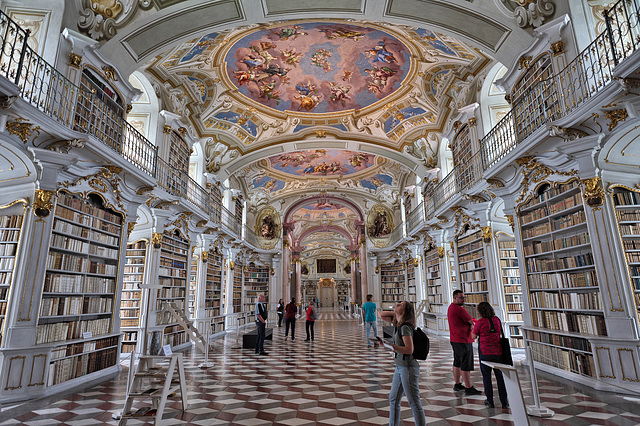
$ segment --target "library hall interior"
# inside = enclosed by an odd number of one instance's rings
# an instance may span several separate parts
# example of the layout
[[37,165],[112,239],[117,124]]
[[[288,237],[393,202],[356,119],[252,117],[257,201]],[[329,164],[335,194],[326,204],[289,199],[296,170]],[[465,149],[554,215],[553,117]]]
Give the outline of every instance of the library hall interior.
[[174,425],[638,425],[640,419],[640,0],[0,0],[0,425]]

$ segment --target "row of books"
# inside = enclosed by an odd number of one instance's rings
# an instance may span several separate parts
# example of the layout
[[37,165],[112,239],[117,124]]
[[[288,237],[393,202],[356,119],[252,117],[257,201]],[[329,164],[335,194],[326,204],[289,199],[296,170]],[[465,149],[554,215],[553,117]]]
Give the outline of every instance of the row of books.
[[527,268],[529,273],[534,272],[547,272],[578,267],[589,266],[594,264],[593,256],[592,253],[585,253],[554,259],[530,258],[526,260]]
[[161,299],[182,298],[185,296],[186,289],[183,285],[182,287],[164,287],[157,290],[157,298]]
[[555,273],[549,274],[543,274],[529,275],[527,278],[530,289],[546,289],[569,288],[594,287],[598,285],[598,283],[595,271],[591,270],[591,271]]
[[168,268],[172,268],[176,269],[183,270],[185,269],[187,264],[186,262],[186,258],[178,260],[179,259],[171,259],[163,256],[160,260],[160,266],[164,269]]
[[640,194],[630,191],[625,191],[623,192],[614,192],[613,197],[615,206],[626,205],[640,205]]
[[514,267],[510,267],[512,268],[502,269],[502,278],[506,278],[510,277],[519,279],[520,272],[519,274],[519,269],[518,269]]
[[[128,298],[125,298],[125,294],[123,292],[121,303],[121,307],[124,308],[138,308],[140,300],[139,299],[140,293],[135,294],[133,295],[138,296],[138,297],[133,300],[125,300]],[[131,292],[126,292],[129,293]]]
[[521,322],[523,321],[523,314],[521,313],[508,313],[507,316],[506,320],[508,321]]
[[484,292],[488,291],[487,281],[482,281],[480,282],[467,282],[463,283],[463,289],[465,293],[469,293]]
[[640,210],[616,210],[616,215],[619,221],[640,221]]
[[505,293],[521,293],[521,286],[519,285],[505,285],[504,290]]
[[111,234],[118,235],[121,229],[119,225],[114,224],[95,217],[88,216],[78,212],[62,207],[58,207],[56,210],[56,216],[87,227],[91,227],[92,229],[102,231]]
[[118,360],[119,349],[116,347],[99,351],[59,360],[52,363],[49,369],[48,384],[51,386],[104,369],[115,365]]
[[557,347],[530,342],[529,344],[533,358],[536,361],[565,370],[591,377],[595,377],[595,365],[592,355],[573,352]]
[[458,252],[457,252],[459,256],[462,255],[473,252],[478,251],[483,247],[483,243],[481,239],[472,243],[468,244],[464,246],[459,242],[458,245]]
[[50,247],[51,247],[73,251],[77,253],[81,253],[88,254],[89,250],[89,242],[79,240],[69,237],[62,235],[54,234],[51,236]]
[[188,244],[176,241],[172,243],[169,243],[165,240],[166,236],[163,236],[163,240],[161,245],[162,253],[172,253],[187,256],[188,252]]
[[117,275],[117,265],[113,264],[108,264],[100,262],[90,261],[87,272],[92,274],[109,275]]
[[459,255],[459,263],[467,262],[471,260],[477,259],[483,257],[483,252],[481,251],[474,251],[476,252],[468,253],[463,255]]
[[118,224],[122,224],[122,217],[118,214],[109,213],[102,208],[90,204],[78,198],[68,194],[63,194],[58,198],[58,203],[71,208],[88,214]]
[[587,339],[575,337],[537,331],[527,330],[527,336],[528,340],[551,344],[557,346],[561,346],[566,348],[580,350],[586,352],[591,352],[592,350],[590,342]]
[[120,317],[123,318],[138,318],[139,316],[139,309],[121,309],[120,312]]
[[[23,220],[23,216],[21,215],[9,215],[7,216],[0,216],[0,228],[21,228]],[[1,231],[0,235],[2,235]]]
[[475,260],[474,261],[460,264],[459,267],[461,272],[465,271],[476,270],[474,269],[484,268],[486,265],[485,260],[486,259],[483,258]]
[[16,242],[19,240],[21,231],[19,229],[15,230],[2,230],[0,233],[0,241],[5,242]]
[[538,308],[561,309],[566,309],[583,310],[587,309],[592,310],[602,310],[602,304],[600,291],[594,292],[566,293],[533,292],[530,296],[531,306]]
[[83,342],[57,347],[52,351],[50,359],[54,360],[66,357],[94,351],[118,345],[118,337],[116,336]]
[[186,278],[187,274],[186,267],[185,265],[185,268],[180,269],[165,267],[159,267],[159,275],[171,277],[175,277]]
[[16,243],[6,243],[8,244],[4,244],[0,245],[0,256],[15,256],[18,244]]
[[404,288],[400,287],[396,287],[390,288],[383,287],[382,289],[382,293],[383,295],[398,294],[403,294],[404,292]]
[[55,252],[49,252],[47,259],[47,269],[52,269],[77,272],[87,272],[88,260],[86,258],[73,255]]
[[567,197],[560,201],[550,204],[548,210],[551,215],[558,213],[571,208],[582,204],[583,199],[581,193],[577,193],[572,196]]
[[113,300],[111,298],[99,297],[44,297],[41,303],[41,316],[59,316],[78,315],[96,313],[112,313]]
[[488,294],[486,293],[482,293],[472,294],[466,293],[465,296],[465,302],[468,303],[478,304],[479,303],[488,301]]
[[545,253],[566,248],[573,247],[590,243],[590,237],[588,233],[581,233],[576,235],[554,239],[549,241],[533,241],[524,244],[523,248],[525,256],[530,256],[536,254]]
[[625,250],[640,250],[640,239],[627,239],[623,240],[623,246]]
[[430,303],[434,303],[441,304],[443,303],[443,295],[441,294],[430,294],[426,296],[428,297],[427,298]]
[[634,223],[632,224],[620,224],[620,229],[623,236],[630,235],[640,235],[640,223]]
[[476,240],[479,240],[480,236],[480,231],[478,231],[470,235],[461,238],[457,241],[458,246],[462,246],[466,244],[470,243]]
[[165,335],[163,337],[163,343],[166,345],[170,345],[173,347],[186,343],[189,339],[189,337],[186,333],[182,332],[167,335],[165,331]]
[[5,258],[0,258],[0,270],[12,270],[15,262],[15,258],[13,257],[7,257]]
[[505,259],[504,258],[500,260],[500,266],[503,268],[517,268],[518,266],[518,260],[517,258],[513,258]]
[[544,328],[561,331],[565,331],[577,333],[606,336],[607,332],[604,317],[596,315],[587,315],[572,313],[551,311],[531,310],[532,323],[534,326]]
[[478,271],[463,272],[462,271],[460,275],[461,281],[474,281],[485,280],[486,278],[486,271],[484,270],[476,270]]
[[57,341],[78,339],[82,337],[82,333],[87,332],[91,332],[94,336],[106,334],[110,331],[111,322],[111,318],[101,318],[103,319],[70,321],[48,324],[41,324],[37,326],[36,337],[36,344],[48,343]]
[[525,204],[521,206],[521,210],[522,210],[543,202],[554,197],[569,191],[579,186],[579,183],[576,181],[572,181],[565,184],[559,184],[554,186],[534,197]]

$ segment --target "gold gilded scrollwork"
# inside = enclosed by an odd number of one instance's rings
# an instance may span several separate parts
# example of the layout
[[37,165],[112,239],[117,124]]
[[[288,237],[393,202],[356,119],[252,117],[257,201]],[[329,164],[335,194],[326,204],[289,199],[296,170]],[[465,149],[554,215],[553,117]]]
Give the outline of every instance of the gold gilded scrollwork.
[[69,58],[69,65],[75,68],[80,68],[80,65],[82,61],[82,56],[79,55],[74,53],[70,53]]
[[380,271],[380,270],[378,266],[377,265],[374,269],[374,271],[377,275]]
[[230,270],[234,270],[235,266],[235,262],[233,261],[229,261],[229,268]]
[[48,150],[68,154],[72,148],[84,148],[85,140],[79,139],[73,139],[71,140],[63,140],[54,142],[48,145],[45,149]]
[[553,57],[560,55],[565,52],[564,49],[564,44],[561,40],[554,43],[550,45]]
[[162,237],[162,233],[153,233],[152,236],[152,243],[153,247],[157,249],[161,247]]
[[627,109],[615,109],[617,110],[605,111],[605,118],[610,121],[608,127],[609,132],[614,128],[615,128],[618,123],[625,120],[628,116]]
[[482,234],[483,242],[489,244],[490,243],[492,239],[492,231],[491,226],[484,226],[486,227],[482,227],[483,236]]
[[102,194],[106,194],[108,191],[108,187],[107,183],[111,185],[116,198],[117,203],[122,212],[127,212],[122,201],[120,187],[121,180],[118,174],[122,172],[122,168],[117,166],[105,165],[102,170],[92,175],[82,177],[74,182],[69,182],[69,181],[61,183],[61,186],[65,188],[76,186],[86,181],[90,187]]
[[506,216],[508,222],[511,227],[512,230],[514,230],[514,219],[513,215],[508,214],[504,215]]
[[[203,263],[207,263],[208,259],[208,253],[207,251],[203,251],[202,254],[202,261]],[[195,249],[195,246],[194,247]]]
[[438,252],[438,256],[440,259],[444,258],[445,254],[445,248],[443,247],[437,247]]
[[576,176],[578,171],[562,172],[553,170],[541,163],[534,156],[524,156],[515,160],[518,165],[523,167],[522,171],[523,179],[521,185],[521,193],[516,202],[519,203],[526,198],[530,184],[540,182],[549,176],[554,174],[562,176]]
[[584,196],[586,204],[595,209],[598,210],[600,209],[604,202],[605,195],[601,180],[599,177],[594,177],[590,178],[581,180],[581,182],[584,186]]
[[119,81],[118,80],[117,73],[114,67],[105,65],[105,66],[101,67],[107,80]]
[[35,197],[33,207],[34,207],[33,211],[36,216],[41,217],[47,217],[50,213],[53,208],[53,197],[56,192],[38,189],[35,192]]
[[35,126],[31,123],[15,120],[17,121],[8,121],[6,124],[6,128],[10,134],[18,136],[23,142],[23,143],[27,143],[29,139],[35,131],[34,139],[40,134],[39,130],[41,126]]
[[127,233],[127,237],[129,238],[134,228],[135,228],[136,222],[129,222],[128,225]]

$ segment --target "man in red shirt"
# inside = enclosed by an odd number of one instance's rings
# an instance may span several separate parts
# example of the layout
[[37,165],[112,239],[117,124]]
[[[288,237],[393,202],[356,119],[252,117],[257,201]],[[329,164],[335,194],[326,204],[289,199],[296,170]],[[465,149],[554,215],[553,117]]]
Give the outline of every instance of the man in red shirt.
[[[465,391],[465,395],[480,395],[482,392],[478,390],[472,385],[470,371],[474,371],[474,358],[471,333],[473,326],[473,319],[463,306],[465,298],[464,294],[462,290],[455,290],[453,293],[453,302],[448,309],[448,318],[450,333],[450,342],[453,349],[454,357],[453,365],[454,387],[454,391]],[[464,384],[461,383],[461,377]]]

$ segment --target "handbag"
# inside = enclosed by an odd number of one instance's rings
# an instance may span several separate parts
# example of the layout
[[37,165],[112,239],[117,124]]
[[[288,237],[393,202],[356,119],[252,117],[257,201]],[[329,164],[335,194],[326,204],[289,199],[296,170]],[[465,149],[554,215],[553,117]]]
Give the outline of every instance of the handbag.
[[501,332],[500,343],[502,351],[502,358],[501,363],[504,364],[513,366],[513,361],[512,357],[510,344],[509,339],[505,337],[503,328],[500,319],[498,318],[501,328]]

